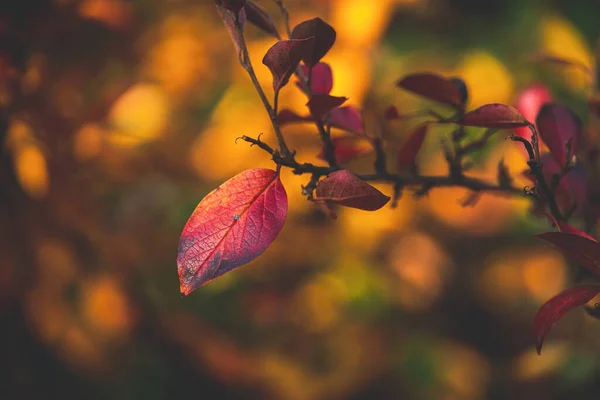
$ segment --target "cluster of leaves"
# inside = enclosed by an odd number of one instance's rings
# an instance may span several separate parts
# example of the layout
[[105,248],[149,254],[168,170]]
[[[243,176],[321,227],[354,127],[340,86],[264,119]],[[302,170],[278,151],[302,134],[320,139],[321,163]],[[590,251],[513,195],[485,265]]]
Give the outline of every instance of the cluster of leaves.
[[[459,186],[472,190],[474,202],[482,192],[529,196],[533,200],[535,213],[549,218],[560,231],[538,234],[600,279],[600,242],[568,224],[569,217],[588,210],[585,173],[577,158],[582,142],[582,124],[578,116],[565,106],[554,103],[548,90],[538,85],[524,90],[515,107],[503,104],[488,104],[473,110],[467,110],[468,89],[460,78],[448,78],[430,73],[417,73],[403,77],[396,83],[399,88],[449,107],[453,112],[445,117],[430,109],[402,115],[393,105],[385,110],[384,117],[389,120],[428,117],[427,121],[420,123],[396,154],[397,174],[388,171],[383,138],[367,136],[360,111],[356,107],[343,105],[349,99],[332,95],[333,75],[331,67],[322,60],[334,44],[336,36],[334,28],[318,18],[305,21],[290,29],[286,10],[281,1],[275,1],[281,9],[289,39],[282,39],[272,18],[252,0],[215,0],[238,54],[240,63],[248,73],[270,117],[279,145],[277,150],[260,140],[243,135],[241,139],[270,153],[277,169],[253,169],[242,172],[221,185],[201,201],[187,223],[181,236],[177,260],[182,294],[187,295],[216,278],[258,257],[276,239],[284,224],[288,207],[286,191],[279,177],[280,168],[288,167],[298,174],[310,174],[310,180],[302,189],[308,200],[329,207],[333,204],[375,212],[392,200],[393,206],[407,187],[420,197],[436,187]],[[525,174],[532,182],[531,187],[517,188],[503,162],[499,162],[497,182],[486,182],[467,176],[466,156],[484,147],[495,132],[508,129],[517,132],[509,138],[524,145],[528,158]],[[538,353],[548,331],[570,309],[588,302],[600,291],[600,285],[576,286],[559,294],[541,307],[535,318],[534,326]],[[451,135],[451,143],[444,142],[443,150],[449,167],[448,176],[429,176],[418,173],[417,158],[430,124],[452,124],[456,126]],[[323,166],[299,162],[287,145],[280,128],[291,123],[313,123],[322,141],[320,157],[328,164]],[[248,21],[276,38],[277,42],[265,53],[262,63],[271,70],[274,96],[270,102],[256,78],[244,39],[244,28]],[[279,92],[290,80],[293,74],[297,77],[296,85],[307,97],[308,114],[301,115],[286,109],[278,111]],[[374,174],[358,175],[339,166],[367,152],[376,151]],[[479,138],[466,143],[465,127],[487,128]],[[393,186],[392,196],[387,196],[366,181],[388,182]],[[346,131],[344,136],[332,138],[331,127]],[[539,150],[544,143],[548,152]]]

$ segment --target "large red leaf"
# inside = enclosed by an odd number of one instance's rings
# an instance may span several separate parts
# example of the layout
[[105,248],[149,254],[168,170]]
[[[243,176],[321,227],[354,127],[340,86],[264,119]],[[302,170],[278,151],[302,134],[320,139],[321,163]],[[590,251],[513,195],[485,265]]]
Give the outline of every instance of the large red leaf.
[[480,107],[467,113],[461,118],[454,122],[460,125],[465,126],[482,127],[502,129],[508,129],[528,126],[530,124],[518,110],[511,106],[497,103],[492,103]]
[[565,164],[567,155],[566,146],[567,141],[571,139],[571,156],[576,153],[578,143],[582,134],[582,125],[581,121],[577,115],[567,107],[561,105],[548,103],[542,106],[536,118],[536,125],[539,135],[550,151],[556,160],[561,166]]
[[465,97],[462,88],[454,81],[438,75],[430,73],[416,73],[403,77],[395,84],[399,87],[434,101],[449,105],[459,109],[463,108]]
[[[537,83],[529,86],[522,90],[518,95],[515,104],[515,108],[529,121],[535,121],[540,110],[543,105],[552,101],[552,95],[548,88],[544,85]],[[515,133],[519,136],[529,140],[531,139],[532,132],[528,127],[516,128]]]
[[427,133],[427,125],[423,124],[418,127],[411,135],[405,143],[398,153],[397,158],[397,166],[399,170],[403,170],[410,167],[414,166],[416,162],[416,158],[421,148]]
[[590,239],[579,234],[563,232],[545,232],[536,236],[552,244],[556,247],[563,253],[567,255],[594,274],[595,276],[600,278],[600,244],[596,240]]
[[205,197],[198,205],[188,221],[182,233],[179,244],[177,260],[181,294],[187,295],[201,286],[222,275],[253,260],[265,251],[282,229],[286,217],[288,205],[287,195],[277,173],[273,170],[257,168],[245,171],[228,180]]
[[[364,154],[372,152],[373,148],[372,144],[365,140],[347,136],[341,136],[339,137],[335,137],[331,139],[334,145],[334,156],[338,164],[344,164]],[[320,152],[317,157],[325,161],[325,146],[323,145]]]
[[[311,79],[311,90],[313,94],[329,94],[333,87],[333,74],[331,68],[328,64],[323,62],[319,62],[312,68]],[[301,65],[304,75],[304,76],[308,77],[309,73],[308,65]],[[298,86],[302,89],[301,85]]]
[[291,36],[292,39],[302,39],[314,37],[314,40],[306,50],[302,59],[304,63],[311,67],[318,63],[321,59],[331,48],[335,42],[336,36],[336,32],[334,28],[319,18],[315,18],[310,20],[304,21],[297,25],[293,30]]
[[600,291],[600,286],[596,285],[587,285],[570,288],[560,293],[545,303],[538,311],[534,320],[534,333],[536,340],[536,347],[538,354],[541,354],[542,346],[547,333],[567,312],[574,308],[585,304],[595,297]]
[[251,23],[269,34],[279,39],[281,39],[274,22],[270,15],[261,7],[257,4],[252,1],[248,1],[244,7],[247,17],[247,21]]
[[266,53],[262,61],[271,71],[273,78],[273,86],[275,93],[288,83],[290,77],[300,62],[304,53],[312,44],[314,38],[303,39],[281,40],[274,44]]
[[313,94],[307,104],[311,114],[315,120],[321,120],[322,117],[333,109],[339,106],[344,103],[348,99],[345,97],[339,97],[333,96],[326,94]]
[[384,206],[391,198],[385,195],[375,188],[357,177],[347,170],[340,170],[330,174],[318,183],[316,188],[314,200],[339,204],[348,207],[371,211],[377,210]]

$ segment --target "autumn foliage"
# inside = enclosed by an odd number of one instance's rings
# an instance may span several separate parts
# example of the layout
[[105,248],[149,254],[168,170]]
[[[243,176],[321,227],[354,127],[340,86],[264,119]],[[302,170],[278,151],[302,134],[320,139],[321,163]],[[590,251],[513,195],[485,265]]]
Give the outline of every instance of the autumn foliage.
[[[551,222],[557,230],[536,235],[555,247],[600,280],[600,245],[593,237],[568,224],[572,218],[590,218],[599,211],[589,202],[584,167],[587,157],[581,119],[567,106],[551,102],[553,96],[543,84],[536,84],[522,91],[514,106],[494,103],[468,110],[468,86],[458,77],[447,77],[431,72],[412,73],[401,78],[395,84],[400,89],[448,108],[445,114],[428,109],[415,113],[402,113],[391,104],[380,116],[390,121],[423,118],[396,153],[393,163],[397,172],[390,172],[386,156],[387,139],[375,133],[365,132],[363,119],[358,107],[346,104],[353,99],[331,95],[335,73],[327,63],[327,54],[336,41],[336,30],[320,18],[305,21],[288,30],[289,39],[281,39],[270,17],[255,2],[222,0],[216,2],[240,58],[241,65],[249,74],[268,114],[279,145],[276,149],[258,139],[242,136],[242,140],[263,150],[273,159],[276,169],[253,169],[242,172],[221,185],[201,201],[187,223],[181,236],[177,261],[182,293],[187,295],[216,278],[258,257],[276,238],[286,220],[287,202],[286,191],[279,177],[281,168],[291,168],[296,174],[309,176],[301,191],[308,200],[332,210],[339,206],[374,212],[392,202],[392,207],[407,190],[422,198],[437,187],[457,186],[471,189],[474,202],[483,193],[526,196],[532,200],[532,213]],[[517,188],[503,163],[499,162],[497,182],[492,182],[469,176],[464,158],[485,147],[492,135],[505,135],[524,149],[523,173],[532,181],[530,186]],[[600,285],[583,285],[570,288],[552,298],[539,309],[533,324],[537,350],[541,352],[543,342],[548,332],[565,313],[590,301],[600,292]],[[278,39],[261,59],[272,75],[274,97],[270,100],[256,79],[243,37],[246,23],[255,25]],[[431,127],[439,124],[454,125],[454,131],[441,147],[449,169],[448,175],[424,175],[419,172],[418,155]],[[283,127],[293,123],[313,124],[322,142],[322,149],[318,156],[326,165],[315,165],[297,160],[294,150],[287,147]],[[307,115],[299,115],[285,108],[279,109],[278,99],[280,91],[293,77],[297,88],[306,95]],[[372,173],[357,173],[343,168],[344,164],[369,152],[377,154]],[[554,63],[569,67],[571,62],[539,54],[537,61]],[[470,141],[465,140],[465,127],[481,128],[480,136]],[[390,184],[389,196],[370,185],[370,180]],[[331,127],[345,131],[345,136],[331,136]],[[287,15],[283,4],[279,2],[283,15]]]

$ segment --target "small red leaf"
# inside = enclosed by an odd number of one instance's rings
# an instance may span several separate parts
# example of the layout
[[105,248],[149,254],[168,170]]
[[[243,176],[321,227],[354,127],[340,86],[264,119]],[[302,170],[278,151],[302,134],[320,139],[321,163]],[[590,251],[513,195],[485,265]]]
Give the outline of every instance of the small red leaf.
[[261,7],[257,4],[252,1],[248,1],[244,7],[246,14],[248,22],[249,22],[261,29],[267,33],[279,39],[281,39],[274,22],[270,15]]
[[339,106],[344,103],[348,99],[345,97],[339,97],[333,96],[326,94],[313,94],[307,104],[312,115],[315,120],[320,120],[322,117],[333,109]]
[[330,174],[318,183],[315,192],[315,201],[324,201],[339,204],[343,206],[369,211],[375,211],[382,207],[391,199],[369,184],[361,180],[350,172],[346,170],[340,170]]
[[593,241],[597,242],[597,240],[591,236],[586,233],[563,222],[557,222],[557,225],[558,229],[562,232],[575,234],[583,237]]
[[404,170],[404,169],[413,167],[416,163],[416,158],[421,148],[425,138],[427,131],[427,125],[423,124],[418,127],[411,135],[400,150],[397,157],[397,166],[399,170]]
[[270,70],[273,76],[273,86],[275,93],[288,83],[289,79],[301,60],[306,49],[312,46],[313,38],[302,39],[282,40],[274,44],[266,53],[262,61]]
[[[331,139],[334,145],[334,155],[338,164],[344,164],[362,155],[369,153],[374,149],[368,141],[346,136],[341,136],[339,137],[335,137]],[[317,157],[325,161],[325,149],[324,145]]]
[[[566,211],[574,207],[581,210],[587,200],[587,181],[585,171],[581,166],[577,165],[563,175],[554,191],[557,203],[561,210]],[[546,182],[553,182],[555,175],[559,175],[563,172],[561,167],[551,154],[546,153],[541,156],[542,173]],[[535,177],[531,181],[536,182]]]
[[245,5],[247,1],[248,0],[222,0],[222,5],[227,9],[235,13],[238,13]]
[[384,118],[388,120],[398,119],[400,116],[400,115],[397,109],[394,105],[391,105],[385,109],[384,114]]
[[[541,84],[534,84],[527,87],[518,94],[515,107],[528,121],[535,121],[540,109],[544,104],[552,101],[552,94],[546,86]],[[529,140],[531,139],[532,132],[528,127],[516,128],[515,133],[519,136]]]
[[442,76],[430,73],[415,73],[402,78],[397,82],[397,86],[411,92],[424,97],[428,99],[452,106],[461,110],[464,106],[463,94],[461,88],[453,81]]
[[291,36],[292,39],[304,39],[312,37],[316,38],[310,47],[306,49],[302,59],[307,66],[314,66],[329,51],[335,42],[336,36],[336,30],[319,18],[315,18],[299,23],[293,30]]
[[363,119],[359,109],[353,106],[346,106],[344,107],[340,107],[333,109],[330,113],[330,117],[329,121],[331,126],[364,137],[365,131]]
[[518,127],[522,127],[530,125],[529,121],[526,120],[524,116],[520,114],[518,110],[511,106],[497,103],[493,103],[482,106],[465,114],[463,117],[456,121],[452,121],[459,125],[466,126],[481,127],[503,129],[509,129]]
[[[331,126],[360,136],[364,136],[364,126],[362,117],[359,110],[353,106],[347,106],[335,108],[330,112],[329,121]],[[309,122],[313,122],[316,120],[311,116],[302,116],[288,109],[283,109],[278,115],[278,120],[281,126],[290,123]]]
[[186,224],[180,239],[177,260],[181,294],[187,295],[216,278],[253,260],[263,253],[277,236],[282,228],[286,217],[288,205],[286,192],[277,174],[274,170],[257,168],[245,171],[228,180],[205,197],[198,205]]
[[[333,87],[333,75],[332,71],[330,67],[327,63],[319,62],[312,68],[311,83],[311,90],[313,94],[329,94]],[[308,77],[309,69],[307,65],[303,64],[301,66],[305,77]]]
[[579,140],[582,134],[582,126],[581,121],[577,115],[567,107],[561,105],[548,103],[542,106],[536,118],[536,125],[540,136],[556,160],[561,166],[565,164],[567,155],[566,146],[567,141],[571,139],[571,156],[576,153]]
[[593,239],[588,238],[578,234],[563,232],[545,232],[536,236],[552,244],[560,250],[561,252],[570,257],[597,277],[600,277],[600,243]]
[[538,354],[541,354],[542,345],[547,334],[552,327],[569,311],[574,308],[585,304],[595,297],[600,291],[600,286],[594,285],[587,285],[583,286],[577,286],[566,290],[560,293],[542,305],[536,314],[534,321],[534,333],[536,340],[536,347]]
[[282,126],[286,124],[292,123],[303,122],[313,122],[313,119],[309,116],[302,116],[288,109],[282,109],[279,113],[277,117],[278,122]]

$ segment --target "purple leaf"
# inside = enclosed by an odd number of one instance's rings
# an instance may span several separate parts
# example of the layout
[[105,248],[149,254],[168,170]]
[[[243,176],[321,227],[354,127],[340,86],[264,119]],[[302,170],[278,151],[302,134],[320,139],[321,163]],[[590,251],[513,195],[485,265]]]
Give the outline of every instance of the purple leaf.
[[245,5],[247,1],[248,0],[222,0],[222,5],[227,9],[233,12],[234,13],[238,13]]
[[451,79],[446,78],[432,73],[416,73],[403,77],[395,84],[399,87],[428,99],[452,106],[458,109],[464,109],[464,96],[463,91],[459,85]]
[[261,29],[267,33],[279,39],[280,37],[275,24],[273,20],[269,14],[261,7],[257,4],[252,1],[248,1],[244,7],[246,14],[248,22],[249,22]]
[[312,115],[315,120],[320,120],[322,117],[333,109],[339,106],[344,103],[347,99],[346,97],[339,97],[333,96],[326,94],[313,94],[313,95],[307,104]]
[[345,106],[336,108],[331,111],[329,121],[331,126],[352,133],[362,136],[364,136],[365,132],[363,119],[359,109],[353,106]]
[[302,59],[306,65],[311,67],[318,63],[325,54],[330,50],[334,43],[336,38],[336,30],[319,18],[315,18],[299,23],[293,30],[291,36],[292,39],[304,39],[314,37],[315,39],[311,47],[307,48]]
[[306,49],[312,46],[313,38],[302,39],[282,40],[274,44],[266,53],[262,61],[271,71],[273,78],[273,87],[276,94],[280,89],[288,83],[289,79],[301,60]]
[[566,145],[567,141],[571,139],[571,155],[575,154],[577,150],[577,146],[582,134],[582,125],[581,121],[577,115],[567,107],[556,104],[549,103],[543,105],[538,114],[536,120],[536,124],[540,137],[547,146],[556,160],[561,166],[565,165],[567,156]]

